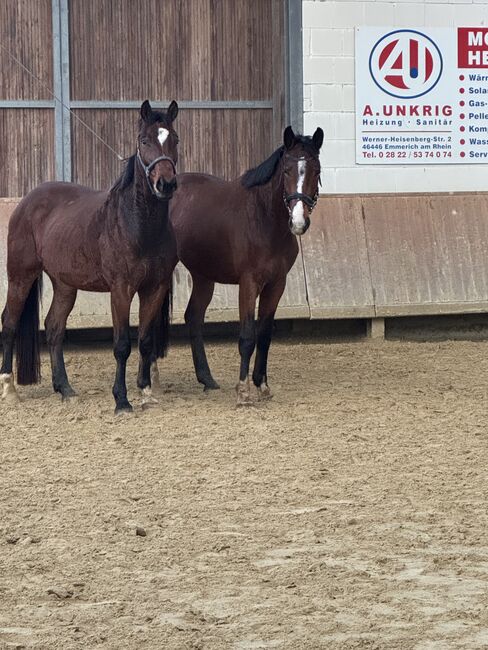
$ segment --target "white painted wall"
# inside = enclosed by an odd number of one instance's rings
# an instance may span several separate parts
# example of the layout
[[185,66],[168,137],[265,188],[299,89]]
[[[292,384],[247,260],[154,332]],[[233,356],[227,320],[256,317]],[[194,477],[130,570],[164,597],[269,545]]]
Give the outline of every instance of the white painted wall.
[[355,165],[354,33],[354,27],[361,26],[437,27],[488,25],[488,0],[398,0],[394,1],[372,0],[365,1],[303,0],[304,103],[304,134],[311,134],[318,125],[325,130],[325,141],[321,158],[323,193],[351,193],[445,191],[475,191],[488,190],[488,164],[471,165],[385,166]]

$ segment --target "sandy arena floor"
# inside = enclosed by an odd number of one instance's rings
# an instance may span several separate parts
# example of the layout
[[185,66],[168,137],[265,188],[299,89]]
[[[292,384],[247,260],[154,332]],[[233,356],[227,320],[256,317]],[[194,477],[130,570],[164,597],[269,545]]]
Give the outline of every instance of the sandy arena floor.
[[43,356],[43,384],[21,389],[23,402],[14,410],[0,403],[0,648],[81,649],[85,648],[186,650],[323,649],[439,650],[488,648],[488,343],[300,343],[292,341],[273,344],[269,378],[275,399],[247,410],[234,409],[237,363],[236,344],[210,344],[209,359],[223,390],[205,395],[192,376],[190,349],[182,345],[173,348],[161,371],[166,390],[159,408],[142,412],[135,387],[136,355],[131,356],[128,375],[134,415],[114,417],[111,387],[114,365],[110,348],[77,347],[66,351],[68,372],[81,397],[76,405],[64,405],[50,392],[48,361]]

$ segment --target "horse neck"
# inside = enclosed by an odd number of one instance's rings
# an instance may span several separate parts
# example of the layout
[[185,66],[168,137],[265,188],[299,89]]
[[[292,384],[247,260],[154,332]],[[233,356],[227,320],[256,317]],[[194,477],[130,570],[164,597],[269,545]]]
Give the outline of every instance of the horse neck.
[[283,196],[284,188],[282,175],[278,169],[269,182],[265,185],[257,187],[259,198],[262,205],[265,216],[265,223],[270,227],[270,232],[274,237],[277,233],[284,234],[290,234],[288,223],[289,216],[283,200]]
[[130,238],[135,240],[140,252],[149,253],[159,247],[167,232],[169,221],[169,201],[161,201],[155,197],[150,188],[144,172],[136,159],[133,182],[128,187],[121,191],[119,205],[124,221],[130,234]]

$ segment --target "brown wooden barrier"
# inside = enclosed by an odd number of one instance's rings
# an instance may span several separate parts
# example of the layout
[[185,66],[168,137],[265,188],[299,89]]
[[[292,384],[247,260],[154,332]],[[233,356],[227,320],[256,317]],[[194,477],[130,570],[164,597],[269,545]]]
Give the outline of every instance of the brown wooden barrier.
[[465,193],[459,194],[364,196],[362,201],[372,284],[375,294],[376,315],[380,317],[408,315],[460,313],[488,311],[488,194]]
[[[333,196],[322,197],[313,213],[311,230],[301,239],[301,254],[288,278],[287,288],[277,314],[279,318],[382,318],[391,316],[480,312],[488,311],[488,194],[469,194]],[[75,307],[68,323],[69,327],[105,327],[111,324],[108,294],[79,292]],[[218,285],[208,313],[208,321],[232,321],[238,318],[237,287]],[[5,302],[7,283],[5,270],[7,223],[18,199],[0,199],[0,306]],[[175,322],[181,322],[191,290],[191,278],[180,264],[175,273]],[[49,282],[45,282],[44,313],[51,302]],[[132,309],[132,323],[137,324],[137,300]]]
[[312,216],[312,224],[309,231],[301,240],[311,318],[333,318],[374,317],[375,313],[360,197],[321,197]]

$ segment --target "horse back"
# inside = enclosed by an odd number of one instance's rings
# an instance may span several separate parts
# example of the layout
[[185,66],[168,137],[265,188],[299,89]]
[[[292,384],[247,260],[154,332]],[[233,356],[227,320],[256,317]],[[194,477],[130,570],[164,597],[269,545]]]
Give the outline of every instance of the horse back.
[[102,227],[101,211],[108,193],[96,191],[78,184],[59,182],[48,182],[37,187],[24,197],[12,214],[9,225],[9,258],[24,254],[19,247],[24,247],[26,254],[35,249],[36,256],[41,261],[43,269],[54,274],[59,270],[72,267],[74,258],[79,258],[81,267],[90,258],[96,265],[99,254],[98,243]]
[[107,196],[107,192],[98,192],[77,184],[60,182],[48,182],[40,185],[25,196],[20,202],[12,214],[9,225],[9,232],[14,233],[22,229],[34,230],[38,233],[46,228],[51,228],[55,222],[68,222],[75,219],[80,224],[87,224],[96,217]]

